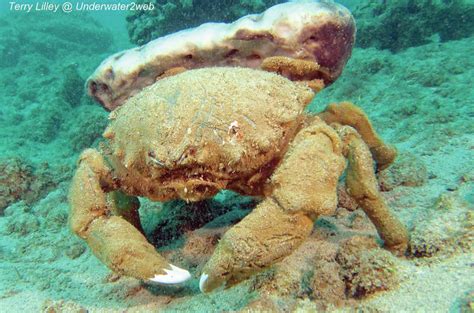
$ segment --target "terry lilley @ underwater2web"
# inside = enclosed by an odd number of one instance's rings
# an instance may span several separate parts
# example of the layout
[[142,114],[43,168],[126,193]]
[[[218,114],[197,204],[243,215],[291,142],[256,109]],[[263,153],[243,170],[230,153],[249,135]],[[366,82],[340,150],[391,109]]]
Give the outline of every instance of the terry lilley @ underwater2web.
[[112,3],[102,3],[82,1],[75,2],[75,10],[78,11],[138,11],[142,10],[145,11],[150,10],[154,10],[155,6],[152,2],[146,3],[135,3],[137,2],[125,3],[120,2]]

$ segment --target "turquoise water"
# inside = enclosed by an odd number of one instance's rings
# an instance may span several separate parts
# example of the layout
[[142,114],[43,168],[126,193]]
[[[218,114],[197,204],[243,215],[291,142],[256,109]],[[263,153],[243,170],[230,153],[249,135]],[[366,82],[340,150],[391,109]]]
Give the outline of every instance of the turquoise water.
[[[72,233],[68,225],[70,206],[67,196],[80,153],[87,148],[100,149],[110,113],[85,93],[86,81],[103,60],[113,54],[185,28],[196,26],[206,21],[230,22],[246,14],[260,12],[282,1],[218,1],[152,0],[153,9],[131,11],[132,1],[71,1],[72,9],[69,13],[64,1],[18,1],[0,3],[0,312],[253,312],[373,311],[378,312],[471,312],[474,294],[473,251],[474,211],[474,57],[474,3],[470,1],[338,1],[352,11],[358,30],[355,46],[341,76],[316,96],[306,110],[313,113],[322,111],[329,102],[351,101],[364,110],[382,139],[398,148],[398,156],[394,164],[377,175],[382,198],[410,232],[409,248],[404,256],[396,257],[382,248],[376,230],[364,213],[348,195],[342,178],[339,185],[337,210],[332,214],[318,219],[309,238],[292,254],[265,270],[228,289],[202,294],[199,289],[199,277],[215,246],[225,232],[250,212],[262,200],[224,191],[211,200],[196,203],[177,200],[162,204],[141,198],[140,217],[145,236],[168,261],[189,270],[192,276],[187,282],[174,286],[150,284],[109,270],[82,240]],[[87,11],[81,5],[100,5]]]

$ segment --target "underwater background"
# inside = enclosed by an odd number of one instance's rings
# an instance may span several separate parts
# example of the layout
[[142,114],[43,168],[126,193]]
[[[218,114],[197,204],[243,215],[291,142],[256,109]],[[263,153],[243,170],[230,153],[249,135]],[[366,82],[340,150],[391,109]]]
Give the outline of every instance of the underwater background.
[[[317,94],[308,110],[320,112],[328,103],[349,100],[363,108],[384,140],[396,146],[399,152],[396,162],[378,176],[385,200],[410,231],[410,246],[405,258],[397,258],[374,244],[375,228],[341,186],[337,214],[318,219],[310,237],[297,251],[271,268],[229,289],[202,295],[198,286],[199,272],[222,233],[245,216],[257,204],[256,200],[225,191],[208,201],[193,203],[174,201],[162,204],[141,199],[140,215],[147,236],[166,258],[190,270],[195,278],[180,286],[151,286],[132,278],[122,277],[109,271],[68,228],[68,190],[80,152],[86,148],[98,146],[107,123],[108,112],[85,94],[84,81],[104,59],[115,52],[143,44],[155,38],[210,21],[229,22],[247,14],[261,12],[282,0],[150,0],[156,6],[156,11],[30,12],[12,9],[9,0],[0,5],[0,312],[474,312],[474,1],[451,0],[339,1],[353,12],[358,29],[356,45],[342,75],[334,84]],[[18,4],[48,2],[17,0]],[[98,3],[111,3],[119,1],[94,1]]]

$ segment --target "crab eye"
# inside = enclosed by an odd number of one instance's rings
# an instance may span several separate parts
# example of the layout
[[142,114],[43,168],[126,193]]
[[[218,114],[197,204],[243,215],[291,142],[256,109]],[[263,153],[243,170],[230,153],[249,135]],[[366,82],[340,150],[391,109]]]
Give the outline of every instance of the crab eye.
[[149,151],[148,154],[149,159],[153,162],[152,163],[160,167],[165,168],[166,168],[166,165],[160,160],[156,158],[156,154],[152,151]]

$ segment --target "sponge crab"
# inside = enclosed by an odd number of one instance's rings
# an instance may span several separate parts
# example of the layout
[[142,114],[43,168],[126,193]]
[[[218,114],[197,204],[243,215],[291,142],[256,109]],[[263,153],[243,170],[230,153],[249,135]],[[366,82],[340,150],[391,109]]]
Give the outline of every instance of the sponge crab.
[[[407,247],[408,236],[404,227],[389,210],[378,190],[374,166],[379,169],[389,166],[396,156],[396,150],[383,142],[373,129],[366,115],[355,105],[349,103],[331,104],[320,114],[308,114],[304,110],[318,90],[324,86],[328,71],[315,61],[282,56],[268,56],[259,65],[259,69],[239,67],[206,67],[198,69],[181,69],[138,91],[110,113],[110,123],[103,135],[107,141],[101,150],[88,149],[81,154],[69,194],[71,207],[70,224],[73,231],[85,240],[96,256],[114,272],[144,280],[166,284],[179,283],[190,278],[190,272],[168,263],[146,239],[140,225],[138,195],[158,202],[179,198],[191,201],[199,201],[213,196],[221,190],[228,189],[242,194],[261,197],[261,201],[251,213],[224,234],[212,256],[203,269],[200,280],[200,290],[208,292],[224,284],[230,286],[289,255],[309,236],[318,217],[333,213],[337,205],[336,187],[345,170],[348,190],[376,227],[387,249],[402,255]],[[96,80],[89,82],[90,93],[98,92]]]

